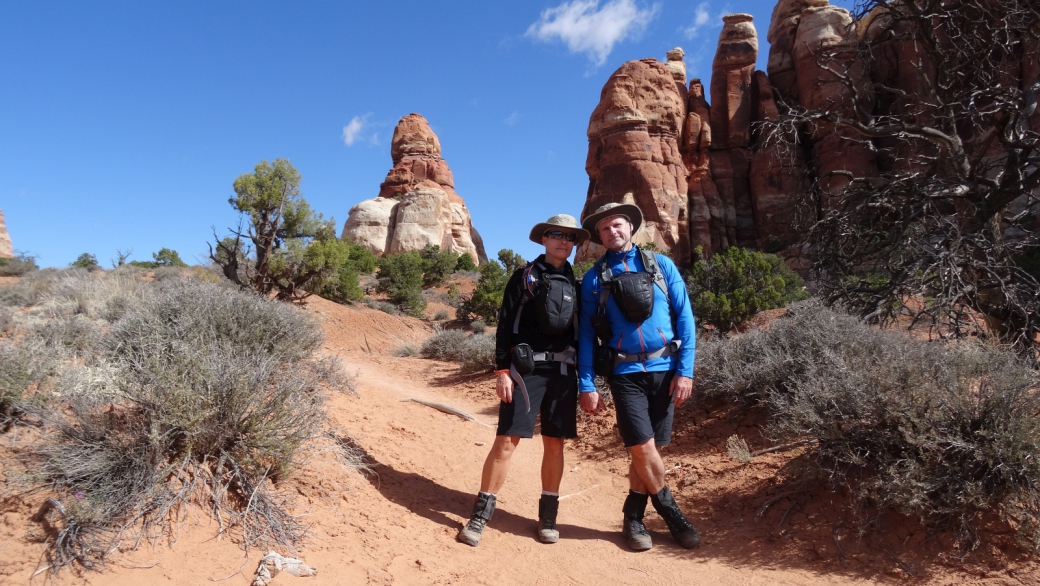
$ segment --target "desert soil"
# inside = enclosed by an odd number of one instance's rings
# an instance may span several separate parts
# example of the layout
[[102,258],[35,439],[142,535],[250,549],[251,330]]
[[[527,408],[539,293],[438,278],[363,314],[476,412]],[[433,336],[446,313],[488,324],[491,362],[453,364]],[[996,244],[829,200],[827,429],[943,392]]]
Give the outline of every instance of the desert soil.
[[[349,371],[358,374],[358,394],[330,393],[330,420],[339,435],[351,437],[366,455],[369,473],[347,467],[332,449],[316,450],[284,486],[312,532],[297,556],[319,571],[316,577],[275,576],[273,585],[370,584],[475,584],[512,585],[628,584],[805,585],[887,583],[968,584],[1040,584],[1038,565],[1016,551],[1010,536],[994,535],[990,544],[959,562],[942,553],[945,536],[924,531],[903,519],[883,519],[882,530],[860,536],[840,497],[826,491],[785,496],[777,473],[794,453],[767,454],[744,466],[726,456],[725,439],[735,433],[747,438],[753,450],[767,445],[758,431],[760,415],[697,404],[679,411],[673,445],[663,450],[670,483],[680,503],[703,534],[703,546],[690,552],[673,544],[661,519],[651,512],[646,521],[656,545],[649,552],[629,553],[620,536],[621,507],[627,490],[627,462],[614,428],[612,412],[580,418],[581,439],[568,442],[559,518],[561,542],[544,546],[535,539],[540,453],[539,437],[521,442],[492,522],[477,549],[455,542],[455,534],[468,515],[478,485],[482,463],[493,440],[497,407],[491,375],[462,376],[454,365],[417,358],[394,358],[392,350],[406,343],[417,344],[432,333],[426,322],[314,299],[306,309],[321,319],[327,333],[326,352],[340,356]],[[217,527],[200,511],[190,515],[174,539],[115,552],[103,573],[64,571],[53,580],[60,584],[249,584],[263,551],[244,551],[233,538],[216,539]],[[29,520],[40,502],[8,497],[0,503],[0,584],[25,584],[44,563],[36,525]],[[31,431],[16,430],[0,437],[0,489],[16,471],[10,455]],[[474,422],[407,400],[413,398],[444,404],[475,416]],[[776,501],[759,517],[756,513],[769,501]]]

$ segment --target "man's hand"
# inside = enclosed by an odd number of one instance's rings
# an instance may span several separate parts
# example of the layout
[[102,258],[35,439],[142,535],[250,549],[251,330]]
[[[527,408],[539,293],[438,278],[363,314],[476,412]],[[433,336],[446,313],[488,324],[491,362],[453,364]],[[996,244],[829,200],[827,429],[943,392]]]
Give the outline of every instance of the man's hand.
[[501,401],[508,403],[512,403],[512,397],[514,385],[514,382],[509,374],[505,373],[501,373],[497,375],[496,386],[496,392]]
[[595,414],[600,411],[602,404],[598,392],[594,391],[590,392],[580,392],[580,405],[583,410],[590,414]]
[[673,397],[673,401],[676,407],[680,406],[684,402],[691,396],[693,384],[693,378],[677,375],[671,381],[669,394]]

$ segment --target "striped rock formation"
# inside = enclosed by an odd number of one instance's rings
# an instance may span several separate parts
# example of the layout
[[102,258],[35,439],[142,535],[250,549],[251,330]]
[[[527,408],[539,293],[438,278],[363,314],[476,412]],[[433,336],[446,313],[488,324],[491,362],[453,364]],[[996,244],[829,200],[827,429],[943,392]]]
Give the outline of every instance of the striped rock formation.
[[[680,132],[685,122],[685,99],[677,87],[677,74],[685,75],[675,62],[681,59],[680,53],[672,50],[673,62],[670,66],[652,59],[626,62],[611,76],[601,93],[601,100],[591,117],[587,132],[589,148],[585,167],[591,181],[582,217],[607,203],[620,202],[629,199],[641,207],[644,215],[643,227],[635,238],[637,243],[653,242],[659,249],[670,251],[678,262],[688,262],[690,255],[687,172],[679,147]],[[578,250],[577,261],[597,256],[603,249],[590,243]]]
[[413,250],[420,250],[431,244],[459,254],[469,254],[477,264],[487,262],[482,240],[474,227],[464,200],[455,192],[453,174],[442,156],[439,139],[421,115],[413,113],[402,118],[394,130],[391,146],[393,166],[382,183],[377,197],[360,202],[350,210],[341,237],[360,243],[379,256]]

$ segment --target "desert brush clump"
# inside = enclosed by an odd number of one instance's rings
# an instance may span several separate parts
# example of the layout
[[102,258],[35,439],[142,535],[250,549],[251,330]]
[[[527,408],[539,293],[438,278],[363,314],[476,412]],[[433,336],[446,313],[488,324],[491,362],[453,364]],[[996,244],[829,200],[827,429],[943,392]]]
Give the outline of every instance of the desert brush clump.
[[495,335],[484,333],[468,334],[461,330],[441,330],[425,340],[420,348],[419,355],[425,358],[458,363],[464,372],[481,372],[493,370],[495,365]]
[[804,452],[784,469],[789,481],[806,487],[823,478],[834,488],[847,487],[864,519],[890,510],[913,517],[930,527],[954,531],[961,549],[970,550],[980,543],[978,528],[982,513],[993,512],[1007,520],[1027,547],[1036,551],[1040,539],[1040,377],[1025,359],[1002,349],[977,343],[916,340],[901,332],[879,330],[845,314],[808,303],[796,305],[789,316],[774,321],[767,330],[755,330],[731,339],[709,339],[698,345],[697,386],[704,395],[762,404],[770,413],[765,435],[776,442],[802,443]]
[[14,318],[14,334],[0,344],[0,419],[15,420],[20,412],[28,412],[42,432],[24,452],[26,472],[20,483],[23,498],[46,494],[52,498],[35,519],[45,525],[48,565],[53,571],[73,563],[88,569],[99,568],[116,545],[169,536],[190,505],[202,507],[218,520],[220,533],[233,533],[245,547],[278,546],[293,549],[307,530],[286,508],[290,499],[279,487],[312,444],[326,434],[324,388],[353,390],[353,382],[334,360],[316,355],[324,339],[319,324],[294,306],[266,299],[224,283],[205,282],[185,271],[182,277],[148,282],[129,271],[78,271],[49,276],[49,287]]
[[39,269],[35,262],[35,257],[24,253],[18,253],[12,258],[0,258],[0,276],[20,276]]

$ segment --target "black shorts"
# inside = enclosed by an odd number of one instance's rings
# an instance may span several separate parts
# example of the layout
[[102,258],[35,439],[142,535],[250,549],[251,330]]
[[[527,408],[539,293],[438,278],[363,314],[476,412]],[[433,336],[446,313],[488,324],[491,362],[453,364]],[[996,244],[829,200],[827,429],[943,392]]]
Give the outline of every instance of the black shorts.
[[617,423],[625,448],[642,444],[653,438],[656,446],[669,445],[674,412],[674,405],[669,391],[675,370],[663,372],[652,372],[617,375],[609,377],[609,384],[616,409]]
[[530,411],[521,389],[514,383],[512,403],[500,402],[497,435],[518,436],[524,438],[532,438],[537,418],[541,413],[541,435],[558,438],[577,438],[577,428],[576,424],[578,396],[577,380],[574,367],[567,367],[567,374],[561,374],[558,363],[539,364],[535,371],[523,377],[530,402]]

